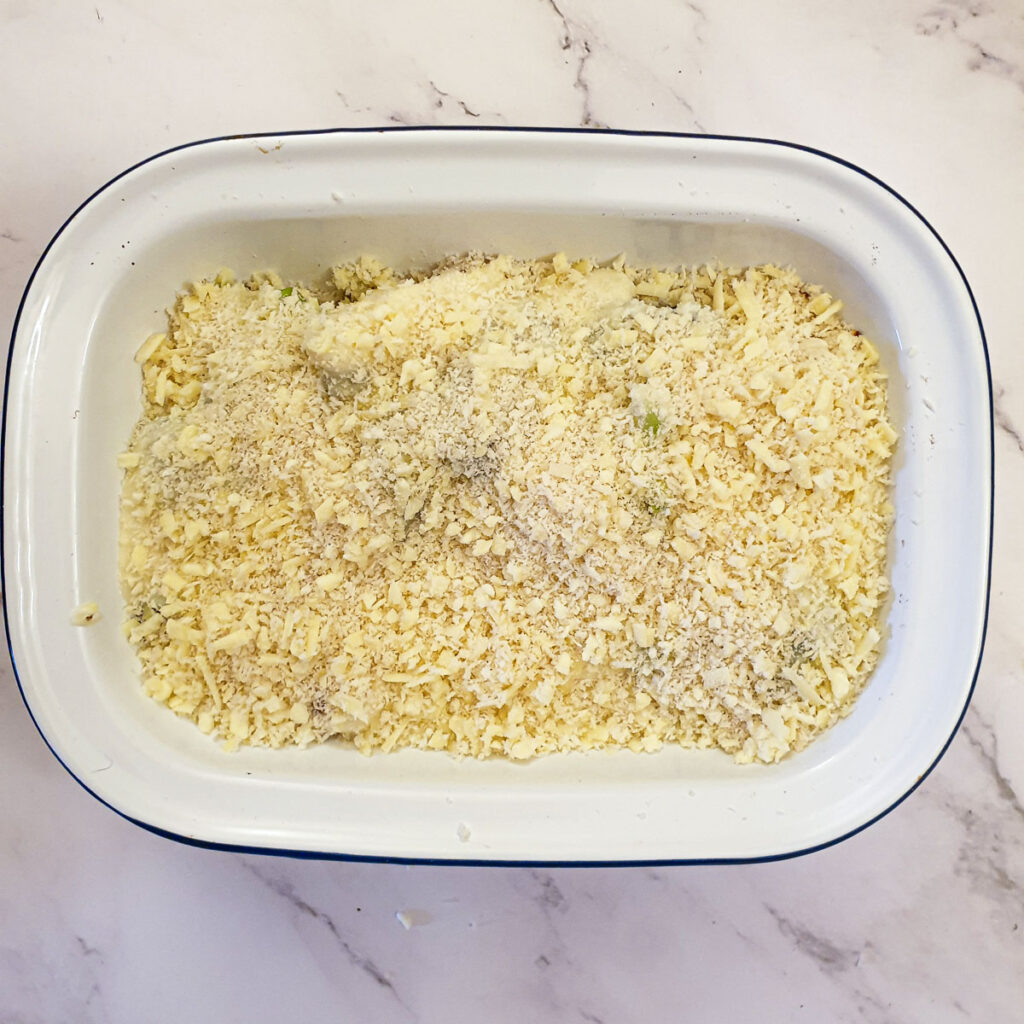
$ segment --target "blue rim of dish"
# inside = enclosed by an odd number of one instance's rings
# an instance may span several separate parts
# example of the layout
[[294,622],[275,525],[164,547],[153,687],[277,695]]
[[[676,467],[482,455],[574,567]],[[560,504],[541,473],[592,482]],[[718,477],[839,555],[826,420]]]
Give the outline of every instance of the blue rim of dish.
[[851,170],[879,186],[906,207],[930,231],[955,268],[965,288],[978,325],[984,359],[988,393],[990,469],[985,598],[977,659],[966,699],[952,731],[931,764],[900,797],[861,825],[825,842],[783,853],[738,858],[665,858],[630,860],[500,860],[463,858],[399,857],[281,849],[213,842],[172,832],[127,815],[89,788],[60,757],[37,722],[22,685],[15,660],[7,610],[7,572],[5,532],[0,521],[0,589],[7,646],[15,680],[28,714],[48,749],[71,777],[89,794],[120,817],[153,834],[194,847],[234,853],[351,862],[490,867],[642,867],[771,863],[807,855],[844,842],[879,821],[906,800],[926,779],[948,750],[970,705],[979,676],[987,634],[990,607],[995,487],[995,448],[992,376],[987,340],[975,297],[963,270],[952,251],[927,218],[894,188],[854,163],[815,148],[781,140],[713,134],[563,127],[406,125],[400,126],[337,128],[216,136],[174,146],[136,162],[95,190],[65,220],[40,255],[25,286],[13,324],[4,381],[2,429],[0,436],[0,520],[6,508],[6,444],[8,404],[14,345],[26,299],[39,270],[53,246],[79,213],[104,191],[139,168],[174,153],[213,143],[251,139],[336,135],[448,132],[512,134],[522,133],[669,138],[760,144],[808,153]]

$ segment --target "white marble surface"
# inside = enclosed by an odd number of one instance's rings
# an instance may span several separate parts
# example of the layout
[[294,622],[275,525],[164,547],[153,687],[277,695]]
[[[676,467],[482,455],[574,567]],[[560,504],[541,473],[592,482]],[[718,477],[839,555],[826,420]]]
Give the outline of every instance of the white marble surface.
[[1017,1021],[1024,1010],[1024,636],[1018,611],[1024,597],[1024,544],[1017,526],[1024,489],[1024,345],[1020,345],[1020,239],[1024,234],[1024,13],[1020,0],[867,0],[861,3],[547,0],[361,3],[297,0],[293,4],[168,2],[0,3],[0,83],[5,131],[0,153],[0,320],[9,325],[28,274],[50,236],[85,195],[130,163],[173,144],[225,133],[390,123],[584,125],[758,135],[806,143],[845,156],[891,183],[923,211],[957,254],[974,289],[987,327],[998,397],[996,550],[988,647],[973,707],[945,759],[920,789],[889,817],[840,846],[796,861],[739,867],[545,871],[309,862],[193,850],[142,832],[96,803],[62,771],[31,726],[6,661],[0,669],[0,1022],[477,1021],[735,1020],[865,1022]]

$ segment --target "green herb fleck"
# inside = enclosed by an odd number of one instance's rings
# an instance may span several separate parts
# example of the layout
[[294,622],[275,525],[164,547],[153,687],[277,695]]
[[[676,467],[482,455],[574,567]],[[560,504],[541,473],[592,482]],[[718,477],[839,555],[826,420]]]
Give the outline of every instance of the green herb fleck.
[[293,288],[290,286],[280,289],[280,294],[282,298],[289,297],[293,292]]
[[794,637],[791,644],[790,665],[799,664],[811,659],[816,653],[816,646],[812,637],[808,634],[799,634]]
[[655,412],[649,412],[642,418],[642,429],[652,437],[656,437],[661,426],[661,420]]

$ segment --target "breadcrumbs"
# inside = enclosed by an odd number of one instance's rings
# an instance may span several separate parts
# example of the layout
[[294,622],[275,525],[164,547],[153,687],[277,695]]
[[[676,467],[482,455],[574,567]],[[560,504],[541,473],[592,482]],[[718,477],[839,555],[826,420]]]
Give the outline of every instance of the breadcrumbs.
[[847,714],[878,658],[887,536],[889,465],[896,436],[886,419],[885,379],[872,344],[840,319],[841,302],[780,268],[658,270],[570,261],[562,254],[537,261],[475,256],[444,262],[425,275],[403,276],[367,257],[336,270],[319,290],[264,274],[238,284],[226,270],[178,295],[167,328],[139,347],[144,409],[118,464],[123,469],[119,566],[128,612],[124,632],[139,654],[145,691],[232,748],[242,742],[275,747],[344,737],[365,753],[408,747],[520,759],[555,751],[604,747],[651,751],[667,743],[725,750],[740,761],[775,762]]

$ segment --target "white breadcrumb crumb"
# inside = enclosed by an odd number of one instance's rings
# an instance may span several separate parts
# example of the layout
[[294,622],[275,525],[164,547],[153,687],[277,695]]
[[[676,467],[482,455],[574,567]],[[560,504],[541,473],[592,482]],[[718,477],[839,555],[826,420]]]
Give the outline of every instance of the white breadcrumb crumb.
[[396,918],[405,930],[410,930],[414,927],[430,924],[431,918],[427,912],[419,910],[400,910],[396,912]]
[[667,743],[725,750],[740,761],[776,762],[849,712],[878,658],[894,434],[886,418],[886,382],[874,346],[840,319],[841,302],[782,268],[659,270],[569,260],[562,254],[539,261],[477,256],[448,260],[424,276],[402,276],[368,257],[334,270],[327,286],[286,285],[272,272],[238,284],[227,270],[179,294],[165,331],[147,338],[136,355],[142,374],[143,412],[121,456],[120,571],[128,611],[123,632],[138,651],[145,691],[231,748],[243,742],[274,747],[343,738],[365,753],[405,747],[520,759],[553,752],[609,746],[649,752]]

